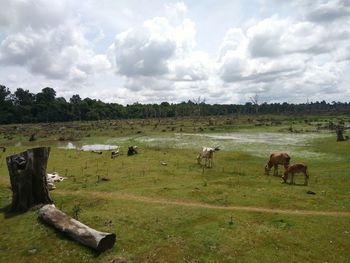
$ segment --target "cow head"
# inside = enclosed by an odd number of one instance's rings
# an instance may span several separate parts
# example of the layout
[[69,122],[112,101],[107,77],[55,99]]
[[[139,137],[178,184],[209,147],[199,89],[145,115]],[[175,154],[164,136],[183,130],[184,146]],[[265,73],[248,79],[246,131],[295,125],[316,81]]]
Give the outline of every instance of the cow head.
[[219,151],[220,150],[220,146],[216,146],[215,148],[214,146],[214,151]]

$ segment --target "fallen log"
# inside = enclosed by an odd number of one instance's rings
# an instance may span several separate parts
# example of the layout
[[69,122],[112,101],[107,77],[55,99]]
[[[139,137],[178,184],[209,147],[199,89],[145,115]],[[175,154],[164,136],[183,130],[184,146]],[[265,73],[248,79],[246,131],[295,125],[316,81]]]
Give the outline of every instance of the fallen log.
[[98,231],[89,227],[74,219],[70,217],[52,205],[44,205],[38,212],[38,218],[47,224],[52,226],[59,231],[67,235],[73,239],[85,245],[98,251],[98,252],[102,252],[108,249],[112,248],[116,240],[116,235],[112,233],[107,233]]
[[12,193],[13,191],[12,199],[11,210],[22,212],[26,211],[30,208],[39,204],[49,204],[53,203],[48,191],[46,173],[46,169],[50,151],[50,147],[39,147],[37,148],[28,149],[27,151],[12,155],[6,158],[10,178]]

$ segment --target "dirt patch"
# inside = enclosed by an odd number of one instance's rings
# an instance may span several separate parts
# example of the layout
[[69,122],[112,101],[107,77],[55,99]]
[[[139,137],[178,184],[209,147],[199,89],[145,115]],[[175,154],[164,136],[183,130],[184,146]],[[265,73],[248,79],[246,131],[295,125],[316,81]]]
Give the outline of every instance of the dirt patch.
[[178,206],[199,208],[220,210],[235,211],[256,212],[278,214],[300,215],[311,216],[321,216],[344,217],[350,217],[350,212],[330,211],[299,210],[278,209],[272,208],[257,207],[245,206],[222,206],[207,204],[206,203],[192,202],[180,200],[172,200],[153,198],[131,194],[125,193],[108,192],[88,191],[57,191],[56,194],[65,194],[80,195],[84,196],[88,195],[102,198],[124,200],[132,201],[155,204],[170,205]]

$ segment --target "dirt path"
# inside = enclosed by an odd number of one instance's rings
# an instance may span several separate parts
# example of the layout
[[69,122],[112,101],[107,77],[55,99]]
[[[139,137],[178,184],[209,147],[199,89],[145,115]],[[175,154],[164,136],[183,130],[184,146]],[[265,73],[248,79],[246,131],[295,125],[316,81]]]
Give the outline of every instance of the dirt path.
[[267,213],[279,214],[300,215],[323,216],[350,217],[350,212],[330,211],[301,210],[278,209],[270,208],[259,207],[245,206],[220,206],[197,202],[176,200],[170,200],[158,198],[141,196],[132,194],[115,192],[84,191],[67,191],[57,190],[54,194],[66,194],[79,195],[86,196],[86,195],[103,198],[133,201],[146,203],[166,205],[171,205],[189,207],[221,210],[234,211],[258,212]]

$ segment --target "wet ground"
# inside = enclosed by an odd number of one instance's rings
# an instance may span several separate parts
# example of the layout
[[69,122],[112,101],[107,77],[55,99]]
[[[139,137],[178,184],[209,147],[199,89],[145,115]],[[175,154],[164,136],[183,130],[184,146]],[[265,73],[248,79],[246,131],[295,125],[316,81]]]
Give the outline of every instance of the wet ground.
[[[305,157],[313,157],[318,158],[322,157],[322,153],[318,153],[311,150],[310,144],[313,139],[329,136],[329,134],[316,133],[298,134],[274,133],[251,133],[236,132],[232,133],[202,134],[197,134],[177,133],[172,135],[156,136],[144,136],[133,139],[137,142],[143,143],[149,146],[158,147],[184,148],[187,149],[198,149],[203,146],[214,147],[219,146],[222,150],[231,151],[243,151],[258,156],[265,156],[273,152],[285,151],[288,152],[294,156]],[[116,142],[119,140],[117,139],[107,141],[110,142]]]
[[[336,159],[340,156],[331,156],[321,153],[313,151],[309,144],[315,139],[330,136],[330,133],[306,133],[298,134],[290,133],[258,132],[232,132],[230,133],[209,133],[205,134],[179,133],[150,136],[127,137],[113,138],[108,139],[100,144],[85,144],[81,142],[67,142],[47,141],[35,142],[37,146],[46,145],[52,145],[56,144],[60,149],[75,149],[85,151],[105,151],[118,149],[120,147],[126,147],[132,140],[132,144],[142,144],[150,147],[190,149],[199,150],[202,146],[211,147],[219,146],[221,150],[227,151],[246,152],[260,157],[264,157],[274,152],[287,152],[297,157],[320,158],[332,158]],[[17,143],[16,146],[22,146],[22,143]]]

